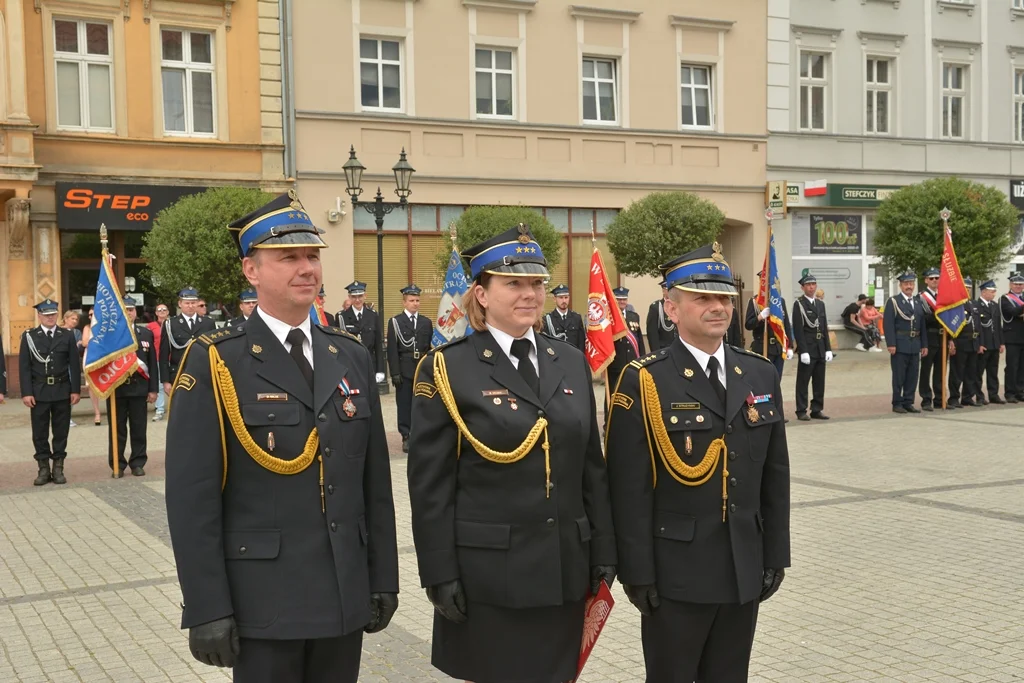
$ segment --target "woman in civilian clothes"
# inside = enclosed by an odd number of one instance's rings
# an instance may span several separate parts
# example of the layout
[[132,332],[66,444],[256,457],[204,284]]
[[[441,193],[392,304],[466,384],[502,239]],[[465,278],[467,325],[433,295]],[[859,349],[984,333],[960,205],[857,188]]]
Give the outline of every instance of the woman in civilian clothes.
[[463,303],[474,334],[433,350],[420,361],[415,381],[408,467],[414,536],[421,582],[435,608],[431,663],[449,676],[478,683],[560,683],[574,679],[583,631],[585,598],[614,577],[616,560],[607,481],[589,367],[582,352],[571,345],[539,335],[548,273],[544,256],[524,224],[462,252],[470,260],[473,283]]

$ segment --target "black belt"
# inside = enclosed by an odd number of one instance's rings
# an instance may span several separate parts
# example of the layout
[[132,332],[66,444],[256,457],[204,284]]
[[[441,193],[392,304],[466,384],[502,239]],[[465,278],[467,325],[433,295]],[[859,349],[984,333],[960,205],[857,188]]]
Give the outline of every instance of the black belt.
[[897,336],[908,336],[911,338],[915,338],[921,335],[919,332],[915,330],[907,331],[903,331],[897,330]]
[[421,355],[421,351],[411,351],[413,352],[400,353],[398,354],[400,358],[402,357],[406,357],[410,356],[414,359],[419,359]]
[[47,376],[44,378],[35,378],[34,384],[39,384],[54,385],[70,381],[68,375],[61,375],[59,376]]

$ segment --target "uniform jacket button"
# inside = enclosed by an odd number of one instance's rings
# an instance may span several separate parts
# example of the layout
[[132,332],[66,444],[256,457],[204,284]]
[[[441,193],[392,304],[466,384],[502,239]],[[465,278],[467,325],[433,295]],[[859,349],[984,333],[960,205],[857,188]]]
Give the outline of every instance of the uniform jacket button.
[[538,410],[537,414],[539,418],[541,418],[545,417],[545,411],[543,410]]
[[333,485],[328,485],[327,490],[329,494],[333,494],[335,489]]
[[245,554],[247,550],[247,547],[243,545],[239,547],[239,554]]
[[734,477],[732,477],[731,479],[730,477],[729,484],[732,486],[736,486],[737,484],[737,479]]
[[331,531],[333,532],[337,530],[337,526],[336,522],[331,522],[330,527]]
[[737,509],[737,508],[736,504],[730,504],[729,510],[731,511],[729,512],[735,513]]
[[324,413],[320,413],[318,417],[318,419],[322,422],[326,421],[326,416]]
[[272,413],[271,413],[267,416],[269,420],[274,420],[276,419],[276,415]]
[[735,451],[733,451],[729,453],[729,458],[730,460],[734,460],[736,459],[736,455]]
[[330,457],[331,455],[331,449],[328,447],[324,447],[323,451],[325,456]]
[[730,433],[730,435],[733,431],[733,429],[731,425],[728,425],[726,428],[726,433]]
[[553,527],[555,524],[555,520],[552,518],[548,518],[546,521],[546,525],[549,527]]

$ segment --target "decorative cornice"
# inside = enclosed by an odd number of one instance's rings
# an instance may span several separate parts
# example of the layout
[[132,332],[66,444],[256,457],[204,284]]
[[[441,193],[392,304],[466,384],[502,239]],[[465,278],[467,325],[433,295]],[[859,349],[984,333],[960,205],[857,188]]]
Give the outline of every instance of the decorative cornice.
[[1024,55],[1024,46],[1008,45],[1006,48],[1007,52],[1010,54],[1011,58],[1016,58],[1017,55]]
[[[232,27],[232,15],[233,5],[236,0],[210,0],[204,4],[221,5],[223,8],[223,17],[226,31],[230,31]],[[152,15],[152,4],[153,0],[143,0],[143,21],[147,24],[151,23]],[[125,5],[128,5],[128,0],[125,0]]]
[[527,13],[533,10],[537,3],[537,0],[462,0],[463,7],[504,10]]
[[937,7],[940,14],[946,9],[958,10],[967,12],[968,16],[973,16],[975,7],[974,2],[958,2],[951,0],[936,0]]
[[1010,7],[1010,20],[1015,22],[1018,17],[1024,17],[1024,9],[1019,8],[1015,7]]
[[864,31],[858,31],[857,35],[860,39],[862,44],[866,45],[870,41],[885,42],[894,43],[896,47],[900,47],[902,42],[907,38],[906,34],[900,34]]
[[675,15],[669,15],[670,26],[679,27],[716,30],[722,32],[729,31],[736,21]]
[[790,27],[792,32],[798,40],[805,34],[812,35],[819,35],[828,36],[831,42],[834,46],[844,29],[840,28],[832,28],[792,24]]
[[938,48],[941,53],[944,48],[964,49],[968,50],[969,54],[973,56],[977,50],[981,48],[982,43],[948,39],[934,38],[933,45]]
[[642,12],[633,10],[613,9],[581,5],[570,5],[569,10],[571,15],[578,18],[600,19],[605,20],[612,20],[631,23],[637,20],[641,16]]
[[[882,2],[887,3],[892,5],[894,10],[898,10],[901,4],[901,0],[871,0],[877,2]],[[861,0],[861,4],[864,5],[870,0]]]

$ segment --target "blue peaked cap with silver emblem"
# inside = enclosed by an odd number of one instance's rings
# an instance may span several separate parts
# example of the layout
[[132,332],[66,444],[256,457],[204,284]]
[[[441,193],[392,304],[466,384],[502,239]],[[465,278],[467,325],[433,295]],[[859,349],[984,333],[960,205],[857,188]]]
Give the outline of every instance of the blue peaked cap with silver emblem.
[[244,303],[257,303],[258,299],[257,293],[255,289],[250,287],[242,291],[239,295],[239,300]]
[[674,288],[697,293],[711,293],[738,296],[729,265],[722,254],[720,245],[716,242],[685,254],[659,267],[668,290]]
[[35,305],[34,308],[41,314],[52,314],[58,312],[59,308],[58,302],[52,300],[48,298],[43,301]]
[[464,250],[462,256],[469,259],[472,280],[476,280],[484,273],[512,276],[533,276],[548,277],[547,263],[540,246],[536,241],[526,224],[521,223],[496,236]]
[[198,300],[199,297],[198,292],[195,288],[191,287],[186,287],[179,291],[178,296],[179,300],[188,301],[193,301]]
[[294,190],[290,190],[255,211],[229,224],[228,228],[238,248],[241,259],[248,256],[257,248],[284,248],[313,247],[324,248],[328,246],[320,236],[324,231],[317,229],[305,211]]
[[996,290],[997,286],[994,280],[988,280],[981,284],[980,289],[985,290]]
[[550,291],[552,295],[556,296],[569,295],[570,291],[568,286],[564,284],[559,284]]
[[916,281],[917,277],[915,273],[911,271],[902,274],[897,277],[898,281],[901,282]]

